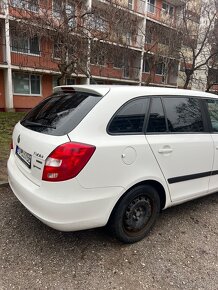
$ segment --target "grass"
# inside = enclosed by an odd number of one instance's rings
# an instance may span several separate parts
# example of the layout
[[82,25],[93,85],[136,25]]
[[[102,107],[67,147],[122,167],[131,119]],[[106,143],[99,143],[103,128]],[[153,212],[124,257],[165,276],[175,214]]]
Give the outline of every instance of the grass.
[[0,112],[0,181],[5,180],[6,178],[6,163],[10,152],[10,148],[11,140],[13,129],[15,125],[15,124],[26,114],[22,112],[17,113],[9,112],[8,113],[4,112]]

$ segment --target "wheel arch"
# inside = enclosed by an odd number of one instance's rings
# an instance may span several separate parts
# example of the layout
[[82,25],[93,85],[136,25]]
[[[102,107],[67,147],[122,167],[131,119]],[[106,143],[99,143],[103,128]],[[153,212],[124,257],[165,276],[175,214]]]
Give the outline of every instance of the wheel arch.
[[164,188],[162,184],[159,182],[155,180],[145,180],[133,185],[133,186],[128,189],[124,194],[122,194],[114,206],[112,211],[111,212],[108,222],[111,218],[117,206],[124,196],[131,190],[136,187],[143,185],[149,185],[156,189],[160,198],[160,209],[163,209],[165,207],[166,203],[166,193]]

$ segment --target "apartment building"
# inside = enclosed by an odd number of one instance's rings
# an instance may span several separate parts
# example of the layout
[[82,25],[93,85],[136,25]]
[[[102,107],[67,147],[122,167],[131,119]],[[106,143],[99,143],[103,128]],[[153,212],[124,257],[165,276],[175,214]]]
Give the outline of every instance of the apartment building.
[[[177,30],[177,26],[180,20],[181,11],[184,9],[185,1],[181,0],[117,0],[116,5],[111,0],[83,0],[87,9],[98,6],[102,9],[108,9],[109,5],[114,5],[114,9],[118,9],[117,3],[118,3],[129,17],[133,17],[137,24],[137,31],[130,33],[128,31],[119,38],[120,43],[119,48],[120,53],[117,58],[111,61],[103,57],[98,53],[93,56],[91,51],[91,56],[87,64],[89,75],[81,71],[73,74],[65,80],[67,84],[86,84],[93,83],[106,84],[151,85],[160,86],[177,87],[181,85],[180,76],[180,59],[178,53],[172,44],[176,44]],[[5,0],[0,2],[0,43],[1,47],[0,52],[0,110],[28,110],[37,104],[44,98],[52,93],[53,87],[57,85],[57,80],[60,73],[57,60],[58,58],[58,53],[55,49],[56,44],[46,39],[35,36],[29,37],[21,36],[13,31],[18,16],[18,12],[27,10],[37,14],[40,6],[43,1],[39,0],[32,1],[12,0]],[[60,4],[60,0],[51,0],[51,14],[56,18],[60,16],[57,11],[56,7]],[[131,56],[126,57],[123,52],[124,48]],[[99,21],[98,24],[101,30],[104,24]],[[110,42],[110,46],[116,45],[117,39],[113,42]],[[158,31],[162,38],[157,38]],[[92,46],[86,48],[92,50]]]

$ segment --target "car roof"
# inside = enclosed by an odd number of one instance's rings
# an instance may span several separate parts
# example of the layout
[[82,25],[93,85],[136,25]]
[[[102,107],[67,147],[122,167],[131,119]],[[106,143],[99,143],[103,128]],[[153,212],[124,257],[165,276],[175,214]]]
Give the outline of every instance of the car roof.
[[183,96],[191,96],[213,98],[217,98],[217,96],[213,94],[195,90],[191,90],[175,88],[157,87],[147,86],[143,86],[121,85],[98,85],[92,84],[94,85],[66,85],[53,88],[55,92],[60,90],[63,88],[70,88],[75,90],[76,91],[84,91],[98,94],[102,96],[103,96],[109,91],[120,93],[124,91],[122,90],[126,90],[134,95],[158,95],[162,96],[166,95]]

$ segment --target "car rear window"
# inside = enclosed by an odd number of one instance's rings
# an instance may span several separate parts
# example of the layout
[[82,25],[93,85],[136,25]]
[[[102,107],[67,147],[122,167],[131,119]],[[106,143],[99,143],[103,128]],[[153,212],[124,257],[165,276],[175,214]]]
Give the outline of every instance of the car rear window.
[[100,100],[102,98],[101,96],[85,92],[79,92],[73,91],[68,93],[60,92],[56,93],[51,96],[47,98],[29,112],[24,118],[21,122],[23,126],[32,130],[45,134],[59,136],[67,134],[75,128]]

